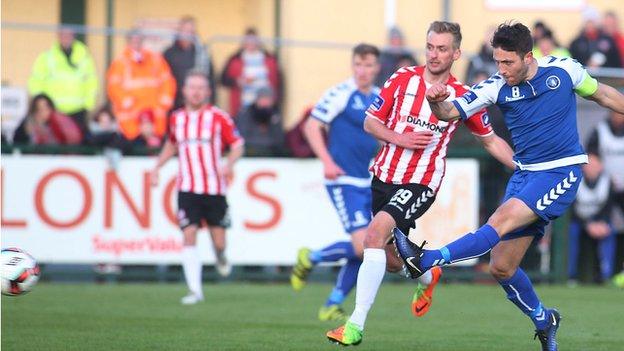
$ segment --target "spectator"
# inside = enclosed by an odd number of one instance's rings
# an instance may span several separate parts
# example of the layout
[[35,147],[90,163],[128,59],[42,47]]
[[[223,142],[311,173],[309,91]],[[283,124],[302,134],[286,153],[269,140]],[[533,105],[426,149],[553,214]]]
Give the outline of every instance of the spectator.
[[567,57],[571,56],[569,51],[565,48],[561,47],[554,37],[552,33],[548,31],[540,38],[536,41],[533,50],[533,56],[536,58],[540,58],[544,56]]
[[256,99],[254,103],[243,109],[236,119],[236,124],[242,136],[245,140],[245,154],[255,156],[276,156],[284,154],[284,133],[282,128],[281,117],[276,107],[275,96],[270,87],[263,87],[258,90],[256,94]]
[[484,34],[483,40],[478,54],[471,57],[469,65],[466,74],[466,82],[471,82],[475,80],[474,77],[478,72],[487,72],[488,77],[498,71],[496,64],[493,58],[493,49],[490,42],[496,28],[492,26],[489,26]]
[[49,145],[58,145],[58,144],[71,145],[80,144],[82,140],[82,134],[76,123],[69,117],[57,111],[51,98],[43,94],[38,94],[31,101],[27,115],[16,130],[12,141],[16,144]]
[[305,137],[303,131],[303,129],[312,111],[313,107],[307,107],[304,111],[300,121],[285,134],[285,142],[288,150],[293,157],[302,158],[307,158],[316,157]]
[[277,106],[279,106],[281,99],[281,76],[276,58],[268,52],[262,48],[255,29],[249,28],[245,33],[241,48],[233,55],[228,60],[222,74],[221,80],[223,85],[229,88],[230,92],[229,99],[229,111],[230,115],[235,116],[240,112],[241,107],[245,107],[253,103],[256,97],[256,91],[261,88],[267,86],[271,87],[276,97]]
[[59,41],[53,44],[51,48],[39,55],[34,64],[28,85],[31,96],[42,94],[49,96],[53,101],[59,112],[70,116],[76,123],[85,139],[88,135],[87,118],[87,111],[94,109],[98,88],[98,83],[93,59],[90,54],[86,45],[75,39],[75,33],[67,28],[61,28],[58,35]]
[[185,16],[180,19],[176,36],[174,43],[164,52],[164,57],[171,69],[173,75],[175,79],[177,88],[174,103],[174,110],[183,106],[183,100],[181,88],[184,82],[187,72],[192,69],[201,71],[205,73],[209,81],[210,89],[213,93],[210,97],[210,101],[213,105],[216,100],[213,66],[206,49],[201,43],[196,30],[196,23],[194,18],[190,16]]
[[611,177],[613,184],[613,194],[616,205],[624,212],[624,115],[613,112],[611,112],[610,118],[599,123],[588,139],[587,152],[597,154],[604,162],[604,167],[607,174]]
[[534,44],[535,43],[543,37],[547,33],[552,33],[552,31],[543,21],[539,20],[535,22],[531,31],[531,32]]
[[156,149],[160,147],[162,139],[155,135],[154,130],[154,115],[152,111],[148,109],[143,111],[139,113],[140,129],[140,134],[132,142],[133,147],[138,148]]
[[161,55],[143,48],[143,35],[135,29],[127,34],[127,46],[120,57],[113,61],[107,72],[107,88],[109,97],[122,134],[127,140],[133,140],[141,133],[140,129],[139,112],[150,108],[154,114],[154,133],[160,137],[164,135],[167,125],[166,119],[167,113],[172,107],[176,89],[174,78],[167,63]]
[[592,7],[587,7],[583,12],[583,19],[584,23],[582,31],[573,41],[570,46],[570,52],[572,56],[582,64],[589,67],[620,67],[621,63],[621,59],[616,45],[613,39],[604,33],[599,26],[600,15],[596,9]]
[[393,27],[389,30],[388,37],[388,45],[381,51],[380,60],[380,72],[375,81],[375,85],[381,87],[384,83],[398,68],[406,66],[413,66],[418,65],[417,61],[414,56],[412,51],[405,46],[404,36],[401,30],[397,27]]
[[605,14],[603,18],[602,27],[605,33],[613,39],[618,49],[621,61],[621,67],[624,67],[624,35],[621,30],[619,24],[619,20],[617,16],[614,11],[610,11]]
[[118,127],[114,116],[109,106],[103,106],[94,114],[90,124],[90,144],[94,146],[106,148],[115,148],[121,150],[127,150],[127,144],[118,131]]
[[611,205],[611,182],[608,175],[604,173],[600,158],[594,154],[589,154],[589,163],[583,165],[583,177],[573,207],[573,213],[569,231],[569,244],[568,277],[573,284],[578,278],[579,250],[581,246],[581,236],[586,235],[598,242],[598,255],[602,282],[608,281],[613,274],[616,244],[615,233],[610,223]]

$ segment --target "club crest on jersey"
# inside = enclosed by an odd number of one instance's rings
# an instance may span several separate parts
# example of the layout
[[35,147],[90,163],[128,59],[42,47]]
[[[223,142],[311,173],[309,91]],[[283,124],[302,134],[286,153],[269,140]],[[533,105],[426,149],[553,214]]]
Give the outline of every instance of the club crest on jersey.
[[461,96],[462,100],[463,99],[469,104],[475,100],[477,99],[477,95],[472,91],[470,91]]
[[546,80],[546,85],[552,90],[557,89],[560,85],[560,80],[557,76],[553,75],[550,75]]
[[483,126],[488,126],[490,123],[489,115],[486,113],[484,113],[481,117]]
[[379,111],[381,107],[384,103],[384,99],[381,96],[377,95],[376,95],[371,105],[374,110]]

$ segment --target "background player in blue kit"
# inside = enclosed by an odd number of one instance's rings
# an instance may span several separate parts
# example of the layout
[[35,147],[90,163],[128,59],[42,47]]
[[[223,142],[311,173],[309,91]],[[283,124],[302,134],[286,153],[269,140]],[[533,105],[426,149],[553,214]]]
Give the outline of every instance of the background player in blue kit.
[[[352,65],[353,77],[329,89],[314,108],[304,130],[306,137],[315,153],[323,165],[326,188],[343,225],[345,232],[351,235],[351,240],[338,241],[322,249],[313,251],[307,248],[301,249],[298,253],[297,261],[291,276],[291,284],[295,290],[300,290],[304,287],[309,273],[316,264],[323,262],[335,262],[346,258],[346,262],[339,272],[336,283],[325,304],[319,311],[319,320],[346,320],[341,304],[355,285],[362,258],[365,230],[371,219],[371,176],[369,172],[369,166],[379,147],[378,141],[364,130],[363,126],[366,110],[381,90],[372,84],[379,71],[379,50],[374,46],[366,44],[359,44],[352,51]],[[430,140],[430,133],[423,133],[423,147]],[[401,265],[400,261],[392,255],[397,265]]]
[[491,250],[490,272],[507,293],[507,297],[533,321],[543,350],[557,350],[556,334],[561,318],[557,310],[545,308],[537,296],[529,279],[519,265],[534,236],[542,236],[547,223],[563,214],[573,201],[582,177],[580,165],[589,161],[580,143],[576,123],[576,106],[575,93],[619,113],[624,112],[624,96],[610,86],[598,82],[574,59],[549,56],[536,60],[531,51],[533,45],[530,32],[526,26],[517,23],[500,25],[492,38],[493,56],[499,71],[488,79],[475,86],[461,97],[449,102],[444,101],[449,95],[446,85],[437,84],[428,89],[427,98],[435,115],[443,120],[465,119],[483,107],[495,104],[502,110],[506,124],[511,133],[515,151],[514,163],[517,167],[509,182],[503,203],[482,227],[437,250],[427,250],[412,244],[403,233],[395,233],[396,246],[414,278],[433,267],[480,256]]

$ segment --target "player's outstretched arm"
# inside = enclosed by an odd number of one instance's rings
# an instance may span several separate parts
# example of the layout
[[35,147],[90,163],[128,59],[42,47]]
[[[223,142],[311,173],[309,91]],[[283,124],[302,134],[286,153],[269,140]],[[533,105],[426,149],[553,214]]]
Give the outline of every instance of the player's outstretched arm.
[[511,169],[515,169],[515,165],[513,162],[513,157],[514,153],[513,151],[507,142],[494,133],[486,136],[482,136],[478,137],[478,138],[486,150],[495,158],[500,162],[506,166]]
[[602,106],[610,109],[621,114],[624,114],[624,95],[614,88],[608,85],[599,82],[597,89],[593,94],[586,97],[585,98],[589,100],[593,100]]
[[364,130],[379,140],[389,143],[394,144],[407,149],[425,149],[430,142],[433,136],[433,133],[429,131],[409,132],[400,134],[386,127],[382,122],[375,118],[370,116],[367,116],[364,122]]
[[426,97],[430,105],[432,111],[435,116],[440,120],[447,121],[451,121],[460,118],[460,114],[454,104],[450,102],[445,100],[449,97],[450,93],[447,89],[446,85],[440,83],[436,83],[429,88],[426,92]]
[[157,162],[155,166],[150,175],[150,181],[152,186],[158,186],[158,176],[160,168],[172,157],[176,154],[177,150],[175,143],[168,139],[167,139],[157,159]]

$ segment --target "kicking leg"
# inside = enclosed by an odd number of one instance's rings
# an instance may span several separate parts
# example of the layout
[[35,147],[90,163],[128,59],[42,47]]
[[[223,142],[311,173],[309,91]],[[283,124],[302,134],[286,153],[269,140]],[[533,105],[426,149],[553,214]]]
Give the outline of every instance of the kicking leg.
[[439,266],[478,257],[488,252],[499,243],[500,237],[514,230],[525,226],[537,220],[538,216],[521,200],[514,198],[510,198],[499,207],[486,224],[473,233],[469,233],[441,248],[436,250],[426,250],[417,247],[407,239],[405,235],[395,233],[395,237],[400,254],[414,278],[419,276],[434,266]]

